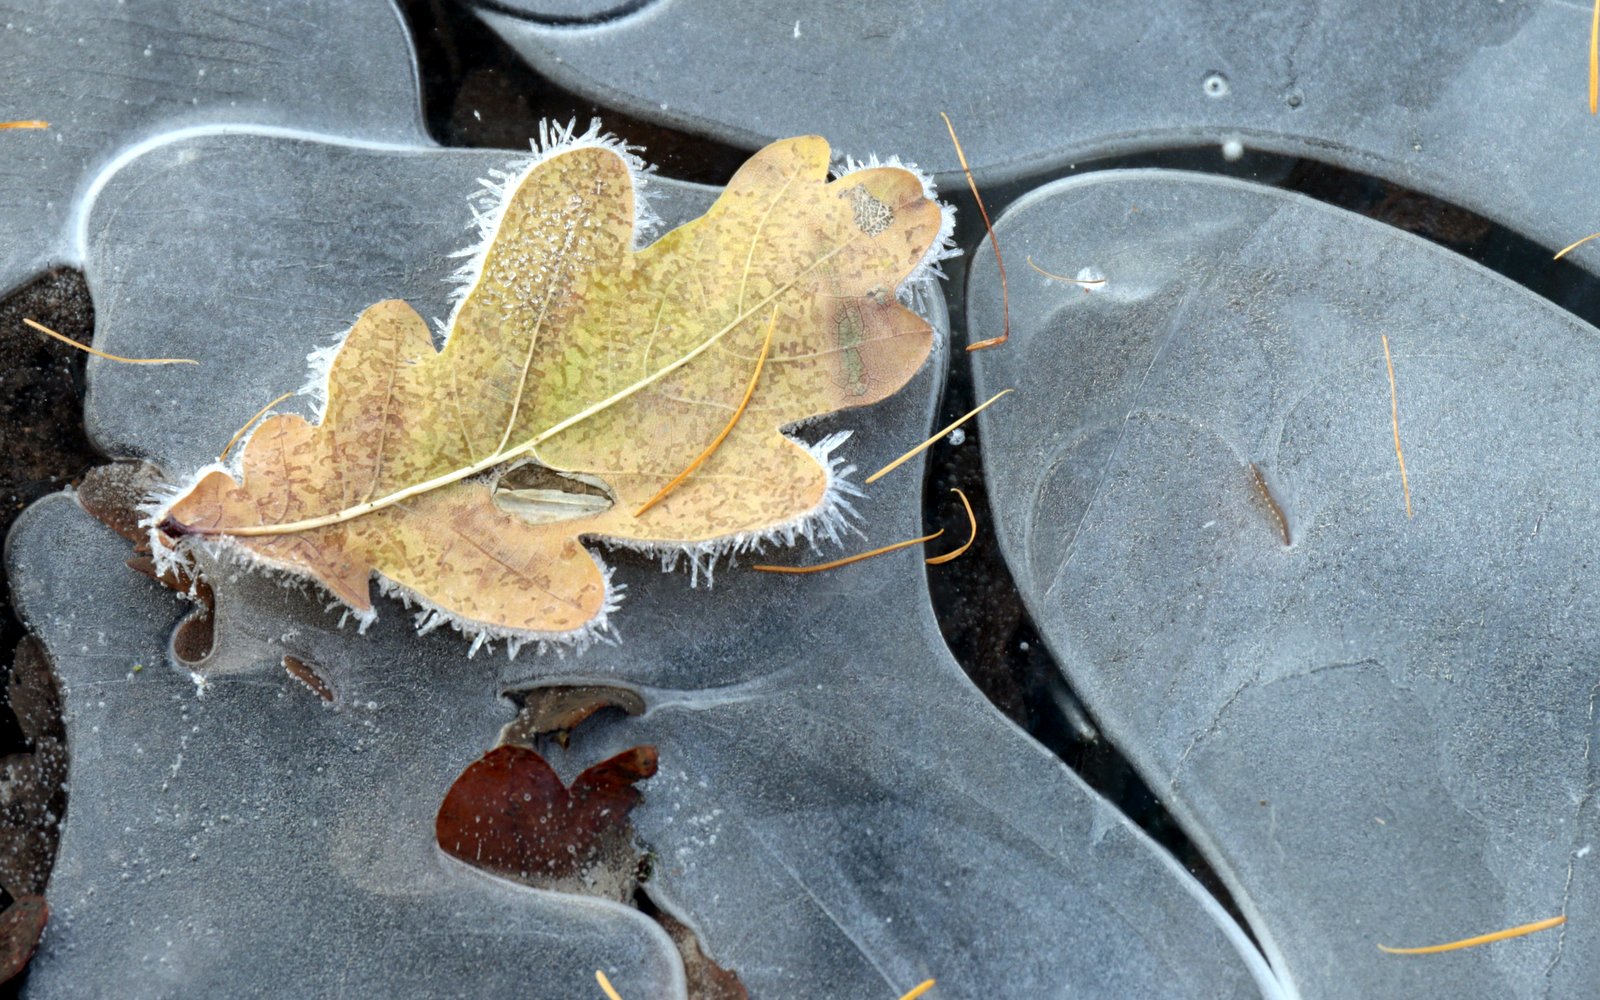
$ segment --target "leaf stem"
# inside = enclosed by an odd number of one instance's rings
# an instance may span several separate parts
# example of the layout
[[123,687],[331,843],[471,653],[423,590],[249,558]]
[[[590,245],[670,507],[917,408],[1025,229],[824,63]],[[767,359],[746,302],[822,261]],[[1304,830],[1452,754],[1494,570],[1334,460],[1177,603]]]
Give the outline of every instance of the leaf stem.
[[595,975],[598,984],[609,1000],[622,1000],[621,996],[615,989],[602,970],[596,970]]
[[1030,267],[1038,273],[1048,278],[1061,282],[1079,285],[1088,288],[1101,286],[1107,283],[1106,278],[1092,279],[1070,278],[1047,270],[1036,264],[1030,255],[1025,259]]
[[1600,114],[1600,0],[1596,0],[1592,18],[1589,55],[1588,102],[1591,115]]
[[[1554,255],[1553,260],[1560,260],[1572,251],[1585,244],[1600,237],[1600,232],[1598,232],[1587,236],[1569,245]],[[1597,7],[1600,7],[1600,0],[1597,0]]]
[[512,448],[503,449],[475,463],[375,499],[324,515],[285,523],[221,528],[188,526],[169,517],[162,530],[178,535],[224,535],[254,537],[288,534],[340,524],[460,481],[531,452],[546,441],[652,385],[693,361],[753,315],[771,305],[804,277],[849,247],[855,240],[850,240],[832,249],[711,335],[692,350],[648,376],[573,415],[566,418]]

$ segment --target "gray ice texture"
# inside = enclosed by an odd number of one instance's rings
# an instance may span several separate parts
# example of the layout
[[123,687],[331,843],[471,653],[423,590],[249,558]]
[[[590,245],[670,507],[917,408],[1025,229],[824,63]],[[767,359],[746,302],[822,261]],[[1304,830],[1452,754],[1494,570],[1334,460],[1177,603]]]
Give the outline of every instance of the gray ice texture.
[[[951,115],[980,182],[995,185],[1111,158],[1185,147],[1212,149],[1219,167],[1224,147],[1308,157],[1436,195],[1556,248],[1600,227],[1586,210],[1600,181],[1584,100],[1591,4],[1555,0],[1377,3],[1352,0],[1105,2],[796,0],[782,4],[727,0],[666,0],[581,4],[458,0],[471,7],[539,72],[572,91],[643,118],[743,147],[794,134],[823,133],[842,149],[893,152],[937,173],[942,188],[960,186],[959,165],[938,112]],[[1600,260],[1600,249],[1589,247],[1579,263]]]
[[0,131],[0,294],[5,294],[46,267],[58,264],[81,265],[86,237],[84,213],[104,179],[145,144],[184,130],[212,131],[245,125],[323,133],[372,142],[414,144],[424,141],[411,41],[397,9],[389,0],[281,0],[267,5],[233,0],[14,0],[0,4],[0,62],[7,72],[0,119],[50,121],[49,131]]
[[[1115,171],[1059,182],[1028,195],[997,223],[1006,255],[1107,283],[1085,289],[1025,271],[1011,279],[1011,342],[975,356],[979,395],[1014,385],[1018,392],[978,418],[997,532],[1026,604],[1071,684],[1220,871],[1287,987],[1301,997],[1571,997],[1591,994],[1600,971],[1600,879],[1597,875],[1596,697],[1600,692],[1600,538],[1594,531],[1600,458],[1592,428],[1600,362],[1596,330],[1509,282],[1425,241],[1313,201],[1238,181],[1162,171]],[[1432,945],[1561,915],[1566,926],[1490,947],[1422,958],[1384,955],[1375,947]],[[969,329],[991,331],[1002,323],[998,275],[987,245],[976,258],[969,287]],[[1396,414],[1407,479],[1403,484],[1394,436]]]
[[[759,997],[894,997],[932,975],[946,995],[1276,997],[1267,967],[1213,899],[1149,839],[1004,718],[968,682],[940,640],[918,554],[908,551],[816,577],[774,577],[723,563],[710,589],[641,557],[601,548],[627,587],[616,644],[582,653],[466,658],[467,643],[444,630],[416,638],[405,609],[387,600],[366,636],[340,627],[324,596],[217,572],[217,649],[192,678],[163,648],[184,603],[120,566],[126,546],[61,496],[25,514],[9,547],[19,606],[61,670],[73,751],[72,798],[51,898],[58,912],[30,980],[30,996],[113,994],[133,983],[153,995],[205,996],[230,976],[261,992],[379,995],[409,975],[444,994],[525,995],[590,995],[592,968],[616,968],[624,997],[681,996],[678,967],[649,923],[615,907],[504,886],[439,856],[429,821],[452,777],[493,742],[509,689],[598,680],[639,689],[650,707],[643,717],[593,723],[553,762],[564,778],[626,746],[656,744],[663,764],[635,815],[640,840],[657,856],[651,892]],[[102,447],[182,471],[211,459],[222,437],[283,388],[303,382],[306,353],[331,341],[371,301],[403,296],[427,316],[445,316],[449,252],[472,238],[466,202],[481,176],[515,158],[502,152],[392,151],[304,139],[236,134],[182,138],[150,148],[111,178],[91,209],[87,268],[99,307],[98,345],[117,354],[194,356],[200,366],[152,368],[90,361],[89,426]],[[941,349],[909,388],[887,402],[805,428],[805,439],[854,428],[844,453],[860,469],[874,469],[928,432],[942,385],[944,312],[936,295],[924,301],[941,332]],[[908,466],[860,500],[861,548],[919,533],[920,475]],[[715,190],[657,180],[653,205],[672,225],[702,211]],[[278,666],[285,652],[322,665],[339,697],[326,708]],[[804,551],[768,553],[773,559],[832,557]]]

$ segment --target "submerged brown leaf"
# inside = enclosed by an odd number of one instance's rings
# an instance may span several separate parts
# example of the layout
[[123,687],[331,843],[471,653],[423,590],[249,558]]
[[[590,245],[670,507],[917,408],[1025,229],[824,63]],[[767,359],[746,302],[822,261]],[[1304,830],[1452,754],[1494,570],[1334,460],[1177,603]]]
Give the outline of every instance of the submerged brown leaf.
[[528,747],[504,744],[488,752],[463,771],[450,788],[436,816],[436,839],[445,852],[487,872],[543,888],[600,895],[623,901],[632,895],[638,862],[628,813],[642,798],[634,784],[656,774],[657,756],[654,746],[635,747],[586,769],[567,788],[541,755]]
[[19,898],[0,915],[0,983],[8,982],[24,970],[36,950],[49,916],[49,906],[42,896],[30,895]]
[[[159,545],[218,539],[253,562],[315,579],[362,616],[372,613],[368,580],[375,573],[470,633],[519,639],[571,636],[602,617],[612,598],[604,573],[579,539],[599,535],[644,549],[693,547],[786,529],[831,509],[831,472],[812,450],[781,433],[788,424],[883,399],[908,382],[932,349],[930,327],[896,300],[896,288],[926,260],[941,235],[943,215],[916,174],[894,167],[865,169],[828,181],[829,147],[818,137],[773,143],[746,163],[707,214],[634,251],[634,174],[627,158],[603,144],[580,145],[542,160],[516,185],[442,350],[436,350],[423,320],[403,301],[380,302],[364,312],[331,362],[326,412],[318,425],[289,413],[264,419],[243,447],[239,478],[213,470],[163,511]],[[533,466],[547,481],[538,488],[500,491],[500,477]],[[693,474],[647,510],[634,514],[701,456]],[[760,382],[750,389],[770,318],[776,324]],[[726,429],[726,441],[706,456],[707,445]],[[742,420],[728,420],[750,390]]]

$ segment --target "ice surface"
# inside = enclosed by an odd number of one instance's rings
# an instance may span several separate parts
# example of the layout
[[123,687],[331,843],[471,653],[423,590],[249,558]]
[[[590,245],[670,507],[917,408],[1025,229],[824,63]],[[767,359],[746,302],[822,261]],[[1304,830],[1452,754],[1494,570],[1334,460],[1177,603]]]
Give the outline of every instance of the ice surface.
[[[1238,2],[1040,3],[1016,0],[978,4],[801,0],[781,6],[734,0],[650,4],[638,13],[582,26],[539,24],[485,3],[479,14],[538,70],[571,90],[636,116],[752,148],[774,137],[817,132],[851,152],[893,151],[938,172],[943,186],[960,185],[956,159],[938,112],[950,113],[981,181],[992,183],[1107,157],[1178,147],[1214,149],[1218,167],[1227,154],[1261,150],[1308,157],[1430,192],[1558,248],[1596,228],[1579,207],[1600,184],[1600,162],[1584,139],[1594,130],[1583,101],[1590,5],[1552,0],[1513,0],[1498,3]],[[1593,246],[1579,262],[1600,260]]]
[[[250,577],[223,584],[218,597],[234,610],[216,654],[231,675],[206,678],[167,662],[166,641],[183,602],[124,566],[127,544],[59,493],[29,508],[9,538],[8,557],[18,610],[50,651],[62,680],[70,756],[68,816],[49,890],[52,918],[27,980],[27,997],[137,997],[528,996],[561,1000],[594,994],[593,970],[604,968],[630,997],[682,996],[681,965],[663,931],[634,910],[586,898],[556,896],[493,879],[442,855],[433,839],[433,813],[459,769],[487,747],[512,710],[495,695],[485,661],[441,663],[420,651],[403,616],[393,615],[354,645],[299,594]],[[282,669],[278,659],[287,648],[318,663],[338,694],[331,708]]]
[[[178,603],[117,568],[118,546],[57,501],[31,515],[13,555],[29,619],[69,656],[70,726],[124,721],[133,734],[188,713],[208,744],[237,747],[196,796],[259,830],[261,856],[303,865],[295,877],[342,899],[356,879],[321,875],[353,852],[377,881],[436,878],[440,861],[416,844],[367,835],[345,848],[257,819],[259,770],[311,785],[306,803],[285,783],[271,806],[369,834],[391,814],[416,817],[493,738],[492,700],[498,688],[600,681],[638,688],[650,706],[642,718],[589,722],[551,762],[566,779],[618,749],[646,742],[660,747],[661,774],[645,784],[635,826],[657,858],[651,892],[698,930],[713,959],[735,970],[757,997],[891,997],[933,974],[949,995],[1273,996],[1276,988],[1249,944],[1193,880],[1058,762],[1003,719],[966,680],[941,643],[917,554],[908,551],[816,577],[774,577],[723,564],[711,589],[635,554],[608,552],[628,592],[617,618],[622,642],[577,654],[465,659],[467,643],[442,631],[410,639],[408,614],[388,600],[367,636],[337,630],[321,599],[246,576],[218,580],[217,650],[204,666],[207,694],[169,667],[126,681],[129,657],[155,657]],[[449,152],[399,154],[281,138],[233,136],[184,140],[147,152],[111,181],[93,211],[88,273],[101,303],[98,346],[124,354],[190,354],[201,367],[150,369],[90,364],[89,427],[108,449],[145,455],[175,471],[207,460],[230,430],[284,386],[300,385],[306,351],[331,340],[367,302],[402,295],[427,315],[445,315],[447,252],[468,236],[464,196],[506,154]],[[132,911],[148,889],[118,881],[116,864],[82,852],[90,836],[120,837],[142,862],[129,879],[184,862],[153,854],[197,835],[154,808],[103,831],[103,818],[69,808],[62,869]],[[920,439],[932,422],[943,356],[890,402],[804,428],[806,440],[855,428],[842,453],[868,471]],[[920,477],[910,466],[878,484],[862,504],[863,547],[918,533]],[[147,760],[74,752],[74,769],[120,768],[130,792],[167,779],[186,728],[136,739]],[[65,597],[35,551],[68,526],[92,539],[96,591]],[[324,665],[341,707],[329,711],[276,666],[284,652]],[[660,182],[654,204],[671,225],[701,210],[714,191]],[[545,898],[525,894],[532,926],[557,935],[565,925],[534,914]],[[238,930],[238,955],[269,948],[249,930]],[[593,961],[576,944],[545,962]],[[106,952],[80,948],[80,962],[107,962]],[[820,557],[776,550],[771,561]],[[201,859],[226,856],[207,841]]]
[[[1460,257],[1389,228],[1270,188],[1179,173],[1111,172],[1047,186],[1013,206],[996,228],[1006,256],[1070,274],[1089,266],[1109,279],[1096,293],[1012,270],[1010,344],[975,356],[979,398],[1007,386],[1019,391],[980,418],[985,461],[1003,548],[1036,623],[1110,739],[1133,759],[1231,884],[1265,948],[1304,997],[1565,997],[1591,992],[1600,970],[1600,881],[1596,874],[1596,695],[1600,693],[1600,538],[1594,531],[1600,458],[1592,430],[1600,370],[1597,331]],[[1440,943],[1566,913],[1566,928],[1430,961],[1386,956],[1374,946]],[[1001,294],[988,248],[977,253],[968,294],[971,330],[999,329]],[[1384,334],[1391,351],[1413,518],[1408,518],[1395,448]],[[1256,484],[1252,462],[1287,522],[1289,546]]]
[[78,216],[101,176],[119,155],[165,131],[241,124],[286,127],[381,142],[424,142],[410,39],[390,0],[283,0],[267,7],[224,0],[30,0],[0,8],[0,60],[7,68],[6,100],[0,118],[47,119],[49,131],[0,131],[0,162],[5,163],[5,183],[0,186],[0,226],[8,236],[0,246],[0,293],[5,293],[47,265],[79,259]]

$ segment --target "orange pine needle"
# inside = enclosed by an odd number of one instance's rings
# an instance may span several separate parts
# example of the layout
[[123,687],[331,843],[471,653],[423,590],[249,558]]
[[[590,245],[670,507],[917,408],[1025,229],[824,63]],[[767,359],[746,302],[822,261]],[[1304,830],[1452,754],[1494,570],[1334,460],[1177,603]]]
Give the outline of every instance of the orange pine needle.
[[602,970],[596,970],[595,977],[600,987],[609,1000],[622,1000],[621,996],[612,985]]
[[971,505],[965,493],[957,487],[951,490],[960,497],[969,520],[969,539],[958,548],[945,554],[924,559],[927,565],[941,565],[954,560],[966,552],[975,541],[978,525]]
[[1589,55],[1589,81],[1588,97],[1591,116],[1600,112],[1600,0],[1596,0],[1592,19]]
[[1397,948],[1378,944],[1378,949],[1388,954],[1407,955],[1434,954],[1465,949],[1502,940],[1524,936],[1562,925],[1566,922],[1566,917],[1562,915],[1511,928],[1443,944],[1423,947]]
[[943,528],[931,534],[895,543],[865,552],[820,564],[808,566],[785,566],[758,564],[751,567],[755,571],[789,574],[808,574],[822,572],[834,569],[877,556],[933,540],[943,534]]
[[219,463],[224,462],[231,449],[252,425],[278,404],[293,396],[295,392],[286,392],[264,406],[251,417],[234,433],[220,453],[217,459]]
[[1087,288],[1105,284],[1108,279],[1084,279],[1072,278],[1057,274],[1044,269],[1035,264],[1030,255],[1026,259],[1027,263],[1037,272],[1048,278],[1062,282],[1080,285]]
[[875,482],[886,474],[927,449],[955,429],[971,419],[1003,396],[1016,390],[1010,388],[1003,390],[958,419],[940,430],[924,441],[868,477],[864,482],[869,485]]
[[47,129],[51,126],[49,122],[40,120],[21,120],[15,121],[0,122],[0,130],[15,129]]
[[905,994],[899,1000],[916,1000],[933,988],[936,984],[936,980],[932,979],[928,979],[921,983]]
[[[1587,243],[1600,237],[1600,233],[1596,233],[1585,237],[1571,244],[1560,251],[1553,257],[1553,260],[1559,260],[1575,249]],[[1597,0],[1597,8],[1600,8],[1600,0]]]
[[641,516],[689,478],[723,443],[746,410],[755,390],[769,352],[778,312],[775,306],[766,330],[764,340],[752,374],[743,397],[728,423],[706,448],[680,473],[634,513],[635,518]]
[[1398,426],[1397,394],[1394,371],[1387,335],[1382,336],[1391,394],[1391,417],[1394,441],[1401,478],[1406,510],[1408,518],[1413,517],[1408,481]]
[[986,208],[951,120],[945,112],[939,112],[945,123],[959,160],[960,164],[985,226],[996,261],[1002,286],[1003,308],[1003,328],[1001,336],[970,344],[965,350],[970,352],[1004,344],[1009,339],[1009,296],[1006,272],[998,243]]
[[[877,556],[934,540],[945,532],[941,529],[931,534],[895,543],[821,564],[806,566],[783,566],[763,564],[753,565],[752,569],[757,571],[790,574],[808,574],[828,571]],[[934,565],[946,563],[964,554],[973,543],[977,530],[976,519],[966,495],[960,489],[952,489],[961,499],[969,518],[970,534],[968,541],[952,552],[925,559],[926,564]]]
[[23,323],[32,328],[70,346],[95,356],[119,363],[140,364],[200,364],[193,359],[157,358],[152,359],[123,357],[106,353],[71,339],[29,318],[24,318]]

